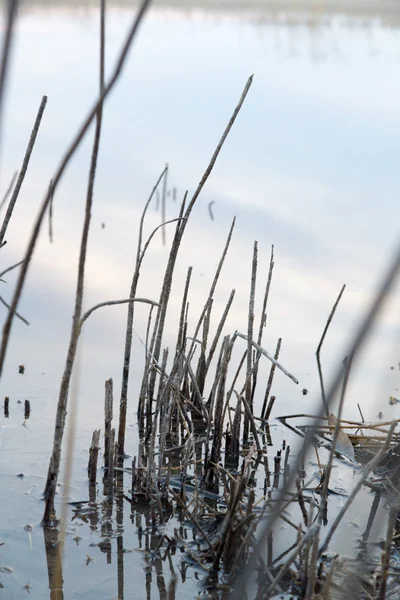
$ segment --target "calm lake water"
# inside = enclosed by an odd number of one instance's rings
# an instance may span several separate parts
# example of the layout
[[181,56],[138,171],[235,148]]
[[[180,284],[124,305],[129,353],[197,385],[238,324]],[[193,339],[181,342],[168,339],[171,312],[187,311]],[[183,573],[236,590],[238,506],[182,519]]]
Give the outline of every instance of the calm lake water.
[[[279,371],[273,386],[277,398],[273,415],[313,411],[319,394],[315,352],[329,313],[344,282],[347,286],[323,348],[323,364],[327,377],[346,355],[346,348],[392,254],[398,238],[400,89],[399,77],[400,39],[396,21],[382,13],[350,14],[304,10],[301,14],[258,10],[241,12],[234,2],[232,10],[208,12],[194,6],[189,11],[163,5],[152,10],[141,28],[122,76],[105,108],[87,266],[85,307],[128,296],[136,248],[138,224],[143,206],[166,161],[170,164],[169,187],[177,189],[177,202],[168,197],[167,218],[174,218],[185,190],[194,191],[250,74],[254,73],[254,83],[213,172],[195,208],[178,261],[167,325],[167,340],[173,345],[187,267],[194,265],[189,314],[193,328],[203,306],[234,215],[236,228],[214,302],[215,319],[221,314],[232,288],[237,292],[225,332],[246,331],[253,240],[259,243],[258,315],[273,243],[276,257],[263,347],[273,353],[278,337],[283,337],[281,363],[301,381],[297,387]],[[42,536],[37,554],[31,552],[24,525],[40,522],[42,505],[39,499],[51,449],[56,402],[70,332],[78,251],[92,141],[92,129],[67,171],[54,199],[54,242],[50,244],[45,223],[19,309],[31,326],[15,321],[0,393],[10,396],[13,422],[1,418],[2,468],[5,489],[14,484],[17,472],[30,476],[16,486],[28,494],[15,503],[13,516],[0,514],[0,535],[10,540],[18,532],[14,557],[25,548],[30,574],[45,569]],[[7,236],[8,244],[2,251],[4,268],[20,260],[37,210],[62,153],[97,95],[99,13],[90,3],[35,3],[20,12],[8,90],[1,153],[1,187],[4,191],[14,171],[19,168],[43,93],[49,98],[31,162]],[[81,347],[74,482],[84,483],[87,452],[92,430],[102,426],[104,381],[112,376],[118,400],[122,364],[126,307],[109,307],[95,313],[85,326]],[[353,373],[346,405],[346,418],[358,418],[357,402],[367,419],[399,417],[397,409],[389,405],[389,396],[400,397],[399,308],[397,292],[391,299]],[[137,307],[129,405],[128,452],[136,452],[135,417],[137,392],[143,366],[147,308]],[[158,235],[153,242],[144,265],[138,295],[157,300],[168,251]],[[131,8],[110,3],[107,18],[107,73],[111,70],[132,18]],[[30,431],[21,426],[23,410],[16,401],[31,399]],[[10,300],[16,273],[8,273],[1,296]],[[153,204],[145,227],[148,234],[161,220]],[[46,570],[41,573],[41,589],[31,588],[31,597],[46,597]],[[20,572],[9,591],[15,599],[26,581]],[[110,598],[117,595],[114,575],[103,580]],[[86,551],[79,549],[83,569],[91,569],[96,562],[84,565]],[[65,597],[90,597],[89,588]],[[270,366],[265,363],[260,376],[266,383]],[[75,561],[68,559],[69,578],[73,577]],[[208,205],[213,202],[214,220],[210,219]],[[21,363],[26,367],[23,377],[17,373]],[[171,225],[167,232],[167,247],[172,238]]]

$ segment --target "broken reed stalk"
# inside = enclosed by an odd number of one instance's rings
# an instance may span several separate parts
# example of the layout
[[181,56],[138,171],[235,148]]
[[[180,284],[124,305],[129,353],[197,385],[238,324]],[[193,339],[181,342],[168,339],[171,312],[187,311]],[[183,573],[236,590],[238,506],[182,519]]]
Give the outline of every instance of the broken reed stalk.
[[3,34],[3,40],[1,53],[0,74],[0,131],[1,133],[3,110],[3,104],[6,87],[7,78],[9,67],[15,22],[17,17],[18,7],[19,3],[18,0],[9,0],[6,4],[7,8],[5,31]]
[[[252,341],[252,346],[261,354],[267,358],[280,370],[287,376],[296,384],[299,383],[298,379],[290,373],[271,355],[260,346],[256,342]],[[243,339],[247,341],[248,337],[235,330],[235,336]]]
[[92,442],[89,451],[88,472],[89,486],[95,486],[97,482],[97,468],[99,448],[100,430],[94,430],[92,437]]
[[[269,397],[273,382],[274,375],[276,367],[276,363],[272,363],[271,366],[263,403],[261,414],[261,418],[268,420],[272,409],[273,401],[271,405],[271,402],[267,405]],[[276,350],[275,351],[274,360],[278,362],[282,342],[282,338],[279,338],[277,344]]]
[[105,403],[104,407],[105,411],[105,418],[104,441],[104,468],[106,472],[109,467],[110,440],[110,436],[112,427],[113,411],[113,381],[111,377],[110,379],[105,381]]
[[[45,524],[50,523],[51,516],[54,512],[54,500],[59,472],[61,453],[61,448],[66,418],[69,389],[78,343],[83,302],[85,268],[90,225],[93,200],[94,186],[100,142],[102,124],[103,104],[102,101],[97,108],[96,123],[88,181],[85,208],[85,214],[81,238],[75,299],[75,304],[68,350],[60,388],[56,417],[53,448],[45,489],[45,508],[43,520]],[[103,98],[104,90],[105,48],[105,0],[101,0],[100,29],[99,81],[99,95]],[[49,192],[54,194],[54,184]]]
[[3,244],[7,229],[16,203],[25,177],[29,164],[43,115],[47,102],[47,96],[43,95],[34,124],[26,150],[22,165],[17,180],[16,184],[8,205],[0,231],[0,248]]
[[[45,196],[34,224],[25,254],[24,260],[21,271],[18,278],[10,308],[9,313],[3,327],[3,333],[0,348],[0,377],[3,370],[13,320],[27,275],[30,260],[33,254],[41,228],[44,217],[48,209],[49,203],[59,183],[64,172],[72,157],[84,138],[91,124],[96,117],[99,109],[110,92],[113,88],[122,72],[128,53],[136,33],[145,14],[150,5],[151,0],[143,0],[127,36],[120,53],[110,79],[103,91],[84,121],[82,125],[76,134],[61,161],[53,178],[53,182],[52,189],[48,190]],[[1,77],[1,67],[0,69],[0,79]]]
[[[248,314],[247,339],[247,357],[246,380],[245,395],[246,405],[245,405],[252,415],[253,410],[252,401],[252,379],[251,374],[253,371],[253,356],[252,347],[253,337],[254,317],[255,297],[258,259],[258,244],[256,240],[254,243],[252,264],[251,279]],[[249,416],[246,409],[245,414],[243,432],[243,444],[246,445],[248,441],[249,429]]]
[[0,203],[0,212],[7,201],[12,190],[17,176],[19,171],[15,171],[12,177],[8,187],[6,190],[2,200]]
[[115,429],[111,429],[109,437],[108,460],[109,468],[106,476],[107,478],[107,484],[108,496],[109,500],[112,500],[114,495],[114,471],[115,449]]
[[[295,475],[303,464],[306,453],[313,439],[309,437],[305,442],[291,469],[291,473],[279,495],[277,501],[273,506],[267,522],[261,527],[258,540],[254,547],[253,552],[244,568],[236,578],[232,600],[241,600],[245,593],[247,583],[258,561],[260,555],[285,502],[285,495],[292,485]],[[387,297],[392,289],[398,276],[400,268],[400,244],[398,244],[388,267],[382,278],[377,291],[371,301],[370,305],[363,318],[355,335],[352,340],[348,354],[354,360],[358,355],[374,322],[383,306]],[[344,371],[340,368],[336,370],[326,395],[326,399],[328,408],[341,383]],[[316,427],[326,411],[323,405],[318,412],[316,420]]]
[[322,347],[324,341],[331,322],[333,318],[341,298],[345,289],[346,285],[343,286],[334,304],[330,313],[323,332],[319,343],[317,348],[316,355],[321,392],[322,401],[324,408],[326,416],[329,417],[329,409],[326,398],[323,377],[320,355]]
[[[231,117],[204,173],[183,215],[183,211],[186,203],[186,194],[183,202],[180,215],[185,217],[181,224],[178,224],[171,249],[169,258],[164,278],[162,291],[160,297],[160,309],[158,310],[151,347],[151,351],[156,361],[159,360],[161,348],[163,331],[164,327],[167,308],[171,287],[173,273],[180,244],[190,215],[194,205],[211,173],[222,148],[229,133],[240,111],[252,83],[253,76],[250,76],[244,88],[238,103],[235,108]],[[153,370],[150,374],[148,389],[149,397],[153,397],[156,373]]]

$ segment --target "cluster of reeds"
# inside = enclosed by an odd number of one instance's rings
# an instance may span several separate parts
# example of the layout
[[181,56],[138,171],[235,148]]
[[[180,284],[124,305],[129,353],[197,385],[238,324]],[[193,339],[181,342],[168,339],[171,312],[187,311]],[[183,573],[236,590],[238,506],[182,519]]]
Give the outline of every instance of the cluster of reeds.
[[[106,381],[103,489],[106,537],[114,502],[117,506],[117,526],[122,529],[122,504],[128,500],[132,507],[149,506],[155,528],[173,511],[193,526],[198,546],[189,548],[176,529],[173,536],[162,535],[158,548],[182,546],[206,571],[214,590],[237,600],[247,597],[270,598],[285,591],[306,599],[348,597],[349,588],[356,596],[380,599],[390,598],[397,580],[390,567],[393,547],[397,538],[397,490],[394,478],[386,478],[385,491],[369,476],[380,465],[393,441],[396,423],[370,425],[368,435],[357,432],[357,438],[345,434],[342,413],[350,369],[400,269],[400,249],[396,254],[348,351],[347,361],[336,372],[326,392],[319,358],[322,345],[342,293],[342,289],[329,317],[316,353],[322,391],[312,428],[292,427],[289,415],[280,420],[305,439],[293,461],[285,441],[272,458],[268,449],[272,444],[269,422],[275,398],[271,393],[276,368],[296,383],[297,379],[279,363],[280,338],[273,355],[262,347],[274,261],[273,249],[264,288],[263,303],[256,322],[255,298],[257,281],[258,245],[255,241],[250,274],[247,332],[225,331],[226,320],[236,293],[232,290],[215,331],[210,330],[216,290],[235,224],[231,228],[207,297],[193,332],[189,330],[189,304],[192,267],[188,268],[174,350],[165,346],[164,332],[178,254],[190,215],[242,106],[252,82],[250,77],[193,196],[184,195],[177,218],[165,222],[165,207],[168,167],[163,170],[148,199],[139,225],[138,244],[131,285],[126,298],[101,302],[83,314],[84,276],[104,101],[117,81],[138,28],[151,2],[143,0],[107,84],[104,78],[105,23],[106,1],[101,0],[99,91],[98,98],[65,153],[43,199],[23,260],[0,273],[20,266],[16,287],[10,305],[0,298],[8,309],[0,347],[0,369],[2,373],[14,316],[28,322],[16,311],[44,218],[49,214],[49,235],[52,240],[52,208],[58,184],[70,160],[91,125],[96,122],[81,241],[72,328],[59,395],[52,452],[45,490],[44,528],[46,548],[58,548],[49,560],[54,597],[62,597],[62,551],[68,507],[63,505],[60,540],[56,531],[55,497],[67,411],[72,375],[82,326],[93,311],[106,306],[126,303],[128,307],[117,430],[113,425],[113,381]],[[145,347],[145,364],[137,408],[140,440],[138,451],[130,466],[126,466],[125,443],[129,377],[135,302],[146,302],[150,307]],[[359,558],[354,562],[348,576],[339,558],[327,555],[331,539],[359,490],[367,484],[376,494]],[[334,460],[349,460],[348,451],[352,443],[366,442],[379,445],[324,537],[322,527],[326,526],[330,476]],[[143,260],[156,231],[164,228],[174,222],[175,230],[158,301],[136,297]],[[380,563],[372,565],[367,539],[382,495],[390,489],[392,484],[393,501]],[[24,179],[47,100],[43,96],[20,173],[14,176],[4,201],[11,195],[0,233],[0,247],[4,246],[6,232]],[[328,444],[330,450],[327,465],[320,465],[321,479],[310,497],[305,462],[308,449],[319,444]],[[18,1],[9,1],[0,68],[0,115]],[[95,506],[100,430],[94,431],[88,466],[89,502]],[[295,541],[280,556],[273,558],[275,523],[282,520],[294,529]],[[162,199],[162,221],[146,241],[143,237],[143,227],[148,207],[154,196]],[[259,370],[268,360],[270,368],[266,390],[257,390]],[[163,587],[164,597],[175,598],[176,578],[172,576],[168,591]],[[288,506],[298,505],[301,522],[297,523],[287,513]],[[332,419],[330,406],[341,389],[336,419]],[[249,584],[255,571],[258,575],[256,589],[249,592]],[[233,350],[242,343],[241,359],[235,363]],[[335,583],[341,575],[345,593],[336,592]],[[261,472],[264,481],[262,495],[255,492]],[[130,493],[125,494],[124,475],[130,474]],[[72,454],[74,428],[70,430],[68,455]],[[123,548],[120,542],[118,558],[123,569]],[[262,395],[261,412],[257,416],[256,401]],[[354,424],[361,432],[369,428],[366,423]],[[321,423],[327,418],[330,436]],[[67,488],[71,474],[68,469],[65,478]]]

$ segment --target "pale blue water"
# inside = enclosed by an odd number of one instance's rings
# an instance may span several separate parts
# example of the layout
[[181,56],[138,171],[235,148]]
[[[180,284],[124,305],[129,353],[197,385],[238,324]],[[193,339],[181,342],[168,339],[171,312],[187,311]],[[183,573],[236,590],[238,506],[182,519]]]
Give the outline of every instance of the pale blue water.
[[[257,301],[259,314],[272,243],[276,258],[264,345],[272,353],[279,335],[283,338],[282,364],[301,381],[297,387],[280,372],[275,378],[275,415],[311,410],[318,393],[315,351],[327,317],[343,283],[348,285],[323,348],[323,363],[327,374],[344,358],[347,344],[392,252],[398,232],[398,127],[400,123],[399,32],[375,21],[364,24],[338,17],[316,25],[254,22],[234,15],[211,17],[197,11],[189,16],[172,10],[155,10],[149,15],[137,39],[122,78],[106,105],[87,268],[85,306],[128,296],[141,210],[155,181],[167,161],[170,165],[170,187],[177,186],[179,200],[185,189],[194,190],[251,72],[255,82],[192,216],[177,267],[165,342],[173,344],[187,266],[194,265],[190,302],[192,328],[203,305],[234,214],[236,227],[214,305],[216,321],[233,287],[237,293],[225,330],[246,332],[248,292],[253,239],[259,242],[259,281]],[[97,93],[97,14],[95,10],[45,9],[38,7],[20,17],[8,97],[1,157],[2,189],[20,164],[42,94],[49,98],[33,157],[2,252],[4,268],[21,258],[35,214],[60,157]],[[91,145],[90,135],[70,165],[54,200],[54,243],[49,245],[46,222],[19,310],[31,323],[30,327],[15,321],[1,389],[15,403],[17,398],[32,397],[32,409],[41,412],[41,429],[35,430],[42,449],[31,470],[36,478],[46,474],[58,388],[64,363],[72,312],[79,239]],[[110,307],[93,315],[85,327],[80,367],[79,422],[77,432],[76,480],[83,482],[87,449],[93,429],[102,425],[104,380],[113,376],[118,400],[126,307]],[[358,417],[357,401],[367,418],[399,416],[387,400],[399,394],[398,310],[395,300],[384,316],[354,375],[349,391],[346,417]],[[157,300],[167,252],[157,236],[145,262],[138,294]],[[134,431],[136,398],[143,361],[147,308],[138,307],[130,395],[130,431]],[[112,7],[107,20],[107,69],[109,73],[131,19],[131,11]],[[10,273],[1,295],[9,300],[16,274]],[[160,213],[150,209],[147,232],[159,223]],[[260,391],[268,378],[269,365],[263,364]],[[178,207],[170,201],[166,217],[175,217]],[[6,445],[8,455],[17,461],[18,448]],[[135,451],[136,437],[128,435],[128,451]],[[207,206],[213,200],[214,221],[210,221]],[[17,375],[18,364],[26,365],[26,376]],[[40,521],[41,507],[36,502],[35,522]],[[311,391],[306,397],[300,393],[303,386]],[[21,503],[19,516],[28,510]]]

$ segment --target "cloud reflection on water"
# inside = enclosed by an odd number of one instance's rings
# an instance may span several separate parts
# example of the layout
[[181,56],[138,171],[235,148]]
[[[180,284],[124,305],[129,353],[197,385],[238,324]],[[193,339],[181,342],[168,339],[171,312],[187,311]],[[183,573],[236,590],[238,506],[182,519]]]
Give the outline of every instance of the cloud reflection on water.
[[[168,339],[173,343],[186,267],[195,266],[190,302],[192,326],[201,308],[232,219],[237,214],[237,226],[215,304],[216,315],[221,313],[232,287],[237,290],[226,331],[245,330],[250,266],[253,238],[260,243],[260,291],[267,272],[271,244],[275,244],[276,260],[265,345],[272,351],[279,336],[283,337],[282,361],[308,388],[317,393],[314,353],[328,313],[343,282],[349,284],[323,351],[327,372],[343,357],[343,346],[376,284],[399,229],[394,217],[400,190],[395,163],[400,92],[395,75],[400,47],[392,31],[371,25],[371,30],[342,28],[336,20],[316,33],[306,26],[265,25],[197,19],[155,12],[144,25],[122,80],[106,108],[89,255],[85,306],[128,295],[139,217],[145,200],[166,159],[171,164],[171,183],[178,186],[180,197],[186,187],[193,190],[210,156],[248,75],[255,72],[254,86],[193,216],[180,257],[167,328]],[[34,215],[60,154],[95,95],[97,24],[94,12],[83,19],[38,13],[21,17],[7,112],[7,124],[2,161],[4,178],[19,165],[37,105],[43,92],[50,96],[32,163],[8,236],[4,259],[9,264],[21,257]],[[89,138],[69,169],[55,198],[55,243],[50,246],[44,230],[20,309],[33,325],[28,329],[16,322],[2,388],[9,393],[10,375],[23,354],[25,364],[48,373],[56,388],[63,365],[73,305],[77,251],[90,150]],[[118,391],[126,307],[113,307],[93,316],[85,329],[82,374],[83,413],[89,430],[101,419],[104,380],[113,375]],[[378,390],[386,404],[389,391],[395,395],[396,380],[391,372],[382,386],[393,335],[397,332],[397,313],[388,313],[350,391],[349,412],[361,398],[366,416]],[[139,293],[156,300],[167,254],[157,238],[145,263]],[[128,12],[111,10],[108,25],[108,69],[129,23]],[[276,379],[276,395],[283,400],[277,411],[286,413],[299,404],[300,391],[282,377]],[[134,378],[137,387],[144,347],[135,339]],[[144,339],[146,309],[138,308],[137,333]],[[215,222],[208,220],[207,203],[214,199]],[[160,217],[151,208],[148,232]]]

